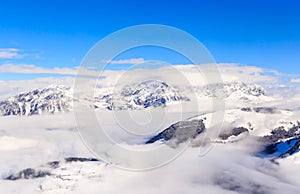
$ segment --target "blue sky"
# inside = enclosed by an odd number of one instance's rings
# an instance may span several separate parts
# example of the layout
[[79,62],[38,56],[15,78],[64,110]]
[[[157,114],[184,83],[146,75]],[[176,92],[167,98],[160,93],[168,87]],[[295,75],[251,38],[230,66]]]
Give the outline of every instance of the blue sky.
[[[299,64],[300,60],[300,1],[294,0],[263,0],[211,0],[203,1],[199,0],[171,1],[154,0],[150,1],[125,1],[121,0],[93,1],[88,0],[82,1],[75,0],[69,1],[48,0],[38,1],[29,0],[23,1],[10,0],[1,2],[0,11],[0,49],[16,48],[16,56],[0,57],[0,64],[31,64],[47,68],[62,67],[71,67],[78,66],[86,53],[96,42],[115,31],[125,27],[141,24],[163,24],[176,27],[188,32],[197,38],[207,47],[218,63],[237,63],[262,67],[277,70],[284,73],[295,74],[300,74]],[[146,49],[139,52],[132,52],[122,57],[131,58],[142,57],[148,60],[157,60],[164,59],[171,63],[184,63],[180,57],[166,57],[163,52],[150,52]],[[8,79],[10,74],[6,74],[4,79]],[[4,77],[3,72],[0,76]]]

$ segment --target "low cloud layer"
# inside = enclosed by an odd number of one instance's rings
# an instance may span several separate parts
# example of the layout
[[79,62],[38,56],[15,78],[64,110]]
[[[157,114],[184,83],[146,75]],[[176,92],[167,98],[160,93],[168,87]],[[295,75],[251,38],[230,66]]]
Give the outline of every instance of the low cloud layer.
[[[179,194],[183,193],[194,194],[202,193],[207,194],[232,194],[236,193],[247,194],[251,194],[255,193],[260,194],[268,193],[273,194],[280,194],[284,193],[297,194],[300,183],[296,178],[300,169],[298,164],[279,160],[279,165],[266,158],[260,158],[253,155],[253,151],[257,149],[252,139],[232,144],[215,144],[205,156],[200,156],[202,147],[189,148],[175,160],[169,164],[153,170],[136,172],[118,169],[110,165],[103,165],[99,167],[86,164],[83,170],[89,170],[90,174],[87,176],[70,176],[70,180],[59,180],[52,177],[46,178],[48,188],[55,189],[49,192],[63,193],[62,192],[79,194],[84,192],[89,194],[104,193],[138,194],[143,193],[150,194],[154,193],[163,194],[168,193]],[[86,148],[82,142],[77,132],[74,128],[73,118],[71,114],[66,115],[27,117],[9,117],[0,119],[1,126],[7,126],[6,128],[2,128],[0,136],[0,143],[10,145],[14,143],[5,140],[16,138],[19,146],[14,148],[14,150],[0,150],[0,152],[4,159],[0,163],[0,173],[2,177],[14,172],[30,167],[35,168],[52,161],[61,160],[65,157],[75,156],[82,157],[94,157]],[[19,193],[23,194],[35,192],[39,193],[40,185],[46,179],[35,179],[24,181],[8,181],[0,180],[1,185],[0,189],[1,193],[15,193],[17,187]],[[80,173],[81,169],[80,165],[74,164],[72,168],[64,170],[64,174],[73,173]],[[34,141],[37,143],[22,147],[21,140]],[[69,190],[60,190],[59,184],[65,186],[71,183],[74,184]],[[27,126],[25,130],[22,126]],[[157,158],[161,157],[158,153]]]
[[[266,69],[258,67],[227,63],[222,63],[217,65],[211,64],[198,66],[185,64],[160,66],[154,69],[150,67],[141,69],[135,68],[127,71],[123,70],[112,70],[98,71],[91,69],[81,69],[81,75],[89,77],[89,84],[95,85],[96,83],[103,87],[113,87],[119,84],[124,84],[138,83],[146,80],[153,79],[164,81],[173,86],[196,86],[214,83],[226,83],[240,81],[249,84],[257,83],[263,85],[272,95],[278,93],[290,97],[295,95],[297,90],[292,86],[299,83],[299,79],[292,77],[288,80],[289,75],[283,74],[275,70]],[[30,64],[16,64],[9,63],[0,65],[0,73],[15,73],[23,77],[19,74],[27,74],[39,76],[41,73],[43,77],[30,80],[23,80],[20,77],[20,81],[0,81],[0,98],[10,96],[7,94],[15,94],[21,91],[26,91],[31,89],[44,87],[51,84],[65,85],[72,86],[78,72],[78,68],[47,68]],[[118,64],[123,64],[127,63],[136,64],[147,64],[143,58],[135,58],[129,59],[111,61],[111,63]],[[103,76],[97,82],[96,80],[99,75]],[[289,81],[283,81],[282,77],[284,78]],[[279,91],[285,91],[283,93]]]

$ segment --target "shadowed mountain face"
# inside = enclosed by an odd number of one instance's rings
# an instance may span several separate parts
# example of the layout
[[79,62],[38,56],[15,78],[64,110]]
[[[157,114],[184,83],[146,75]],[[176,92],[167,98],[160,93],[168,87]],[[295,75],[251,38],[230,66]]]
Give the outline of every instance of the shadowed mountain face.
[[300,135],[299,131],[300,127],[300,123],[298,121],[298,124],[288,129],[284,129],[283,127],[275,128],[277,129],[272,130],[271,134],[259,138],[259,141],[265,145],[265,149],[262,152],[262,154],[266,154],[267,156],[274,157],[284,158],[294,154],[300,151]]
[[170,141],[170,140],[174,141],[174,143],[178,144],[193,139],[198,135],[205,131],[205,126],[202,120],[193,120],[189,121],[181,121],[172,125],[166,129],[155,136],[154,136],[147,141],[146,144],[153,143],[157,141]]
[[294,138],[287,140],[281,141],[276,143],[270,144],[267,147],[266,145],[264,152],[263,150],[263,154],[265,154],[268,156],[270,156],[276,158],[284,158],[292,155],[300,151],[300,137],[294,137]]

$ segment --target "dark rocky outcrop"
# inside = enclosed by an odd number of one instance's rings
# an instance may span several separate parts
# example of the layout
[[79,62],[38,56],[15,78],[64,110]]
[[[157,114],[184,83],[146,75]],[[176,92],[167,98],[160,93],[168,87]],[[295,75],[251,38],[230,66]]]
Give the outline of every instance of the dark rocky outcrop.
[[5,180],[10,180],[27,179],[32,179],[41,178],[46,176],[50,176],[51,174],[52,173],[46,170],[37,170],[30,168],[23,170],[15,174],[13,174],[5,178]]
[[253,112],[267,114],[272,114],[279,113],[279,112],[276,108],[272,107],[256,107],[252,108],[248,107],[241,108],[242,111],[249,112]]
[[203,122],[203,120],[193,120],[189,121],[181,121],[174,124],[169,127],[155,136],[149,139],[146,143],[146,144],[153,143],[157,141],[166,141],[173,140],[177,143],[182,143],[189,140],[194,138],[205,130],[205,126]]
[[243,133],[248,132],[250,131],[246,128],[242,127],[238,127],[231,129],[231,130],[220,133],[219,137],[223,140],[227,140],[229,137],[234,136],[238,136]]
[[275,157],[282,158],[288,157],[289,156],[299,151],[300,145],[300,139],[299,137],[297,138],[293,138],[286,141],[282,141],[277,143],[271,144],[265,147],[265,148],[263,151],[264,154],[271,155]]
[[284,127],[279,127],[273,130],[270,135],[267,135],[259,138],[259,141],[263,143],[264,144],[268,145],[275,144],[281,141],[283,141],[287,139],[292,138],[299,136],[299,134],[298,132],[300,128],[300,123],[296,124],[298,125],[295,125],[291,128],[287,130],[284,129]]
[[65,158],[65,160],[67,163],[72,162],[93,162],[100,161],[98,159],[94,158],[86,158],[72,157],[68,157],[70,158]]
[[280,127],[273,130],[270,135],[265,136],[258,138],[259,142],[263,144],[264,148],[262,152],[262,154],[269,156],[272,156],[282,158],[289,156],[299,151],[300,143],[300,136],[299,131],[300,127],[300,123],[298,121],[298,124],[287,130],[284,129],[284,127]]

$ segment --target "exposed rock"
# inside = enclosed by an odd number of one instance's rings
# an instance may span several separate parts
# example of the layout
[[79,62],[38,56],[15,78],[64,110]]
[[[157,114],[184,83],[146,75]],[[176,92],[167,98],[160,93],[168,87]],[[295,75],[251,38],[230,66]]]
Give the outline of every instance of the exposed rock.
[[70,162],[93,162],[100,161],[98,159],[94,158],[86,158],[72,157],[68,157],[70,158],[65,158],[65,160],[67,163]]
[[46,170],[35,170],[31,168],[29,168],[24,170],[23,170],[19,172],[16,174],[11,175],[5,178],[5,180],[10,180],[27,179],[32,179],[41,178],[46,176],[50,176],[51,174],[52,173]]
[[283,141],[266,146],[262,153],[264,153],[271,156],[280,158],[284,158],[289,156],[299,151],[300,145],[300,139],[298,136],[297,138],[293,138],[286,141]]
[[271,132],[271,135],[264,136],[259,138],[258,140],[264,145],[264,150],[263,148],[262,154],[266,154],[268,156],[277,157],[282,158],[287,157],[295,153],[299,150],[300,144],[300,136],[299,131],[300,127],[300,123],[298,121],[298,124],[287,130],[284,129],[284,127],[280,127],[275,129]]
[[243,133],[248,132],[250,131],[246,128],[242,127],[237,127],[235,128],[234,128],[228,131],[223,132],[218,136],[223,140],[227,140],[229,137],[234,136],[238,136]]
[[[294,139],[295,142],[293,146],[285,153],[280,156],[281,157],[286,157],[295,153],[299,151],[300,143],[300,139]],[[288,143],[290,145],[292,144],[290,139]]]
[[193,139],[198,135],[205,131],[205,126],[203,122],[203,120],[192,120],[190,121],[181,121],[174,124],[150,139],[146,142],[146,144],[153,143],[157,141],[165,141],[174,140],[176,144],[182,143],[189,140],[189,139]]
[[272,129],[271,135],[264,136],[259,138],[259,141],[268,146],[269,145],[275,144],[279,142],[279,141],[283,141],[289,138],[293,138],[299,136],[300,123],[298,123],[298,124],[287,130],[284,129],[284,127],[280,127],[273,130]]
[[241,108],[242,111],[249,112],[254,112],[258,113],[271,114],[279,113],[279,112],[276,108],[272,107],[256,107],[252,108],[248,107]]

